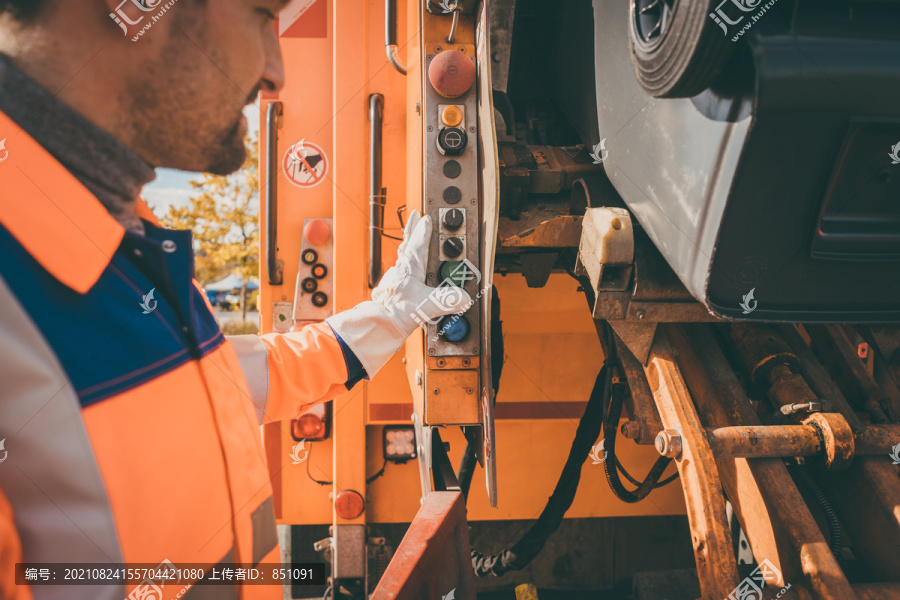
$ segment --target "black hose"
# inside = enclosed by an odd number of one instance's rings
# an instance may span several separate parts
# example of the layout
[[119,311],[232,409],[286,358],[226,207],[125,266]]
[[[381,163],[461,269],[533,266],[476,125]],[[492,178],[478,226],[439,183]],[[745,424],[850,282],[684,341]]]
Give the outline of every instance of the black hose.
[[608,453],[604,463],[604,470],[608,484],[617,498],[628,503],[635,503],[643,499],[656,487],[662,474],[668,466],[672,459],[662,456],[657,460],[645,479],[634,492],[627,490],[623,485],[619,477],[615,452],[615,440],[624,397],[624,387],[619,381],[613,380],[612,385],[612,395],[609,410],[610,411],[604,424],[604,448]]
[[512,570],[519,570],[528,565],[541,550],[552,533],[556,531],[561,523],[564,515],[573,502],[580,479],[582,467],[591,450],[593,444],[599,436],[603,421],[602,407],[608,368],[605,364],[597,377],[584,413],[579,422],[569,455],[556,486],[542,513],[531,527],[515,545],[494,555],[487,556],[472,550],[471,555],[473,568],[477,576],[482,577],[491,574],[500,576]]
[[797,466],[790,471],[796,475],[797,482],[801,484],[814,498],[820,507],[828,524],[830,536],[830,547],[832,552],[835,556],[839,556],[843,545],[843,536],[841,526],[837,516],[827,497],[811,476],[803,466]]

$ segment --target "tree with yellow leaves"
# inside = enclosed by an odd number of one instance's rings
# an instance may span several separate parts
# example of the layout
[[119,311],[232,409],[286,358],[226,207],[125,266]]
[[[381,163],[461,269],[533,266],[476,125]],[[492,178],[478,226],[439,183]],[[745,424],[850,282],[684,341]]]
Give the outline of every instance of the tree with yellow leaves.
[[241,301],[242,321],[246,323],[246,287],[248,278],[259,277],[259,229],[258,218],[259,196],[258,137],[251,140],[248,136],[245,140],[247,157],[241,169],[228,176],[202,174],[200,181],[190,181],[193,190],[188,207],[170,206],[168,213],[160,220],[165,227],[173,229],[188,229],[192,231],[195,257],[195,277],[203,286],[231,274],[242,277]]

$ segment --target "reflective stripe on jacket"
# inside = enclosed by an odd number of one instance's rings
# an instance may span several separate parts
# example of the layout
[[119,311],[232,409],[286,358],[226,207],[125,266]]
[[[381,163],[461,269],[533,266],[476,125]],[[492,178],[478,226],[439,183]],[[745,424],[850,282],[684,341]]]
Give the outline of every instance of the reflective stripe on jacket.
[[[132,590],[121,586],[18,586],[13,580],[15,562],[199,563],[279,561],[270,483],[258,424],[295,417],[301,407],[335,398],[365,375],[356,359],[326,323],[311,325],[296,333],[238,337],[231,343],[221,334],[206,300],[193,278],[191,232],[163,230],[141,202],[139,213],[148,228],[144,237],[124,230],[88,190],[4,114],[0,113],[0,136],[6,136],[7,159],[0,163],[0,440],[5,440],[6,459],[0,462],[0,599],[54,598],[123,600]],[[164,596],[195,600],[205,598],[281,598],[281,588],[265,586],[196,586],[185,591],[167,585]]]

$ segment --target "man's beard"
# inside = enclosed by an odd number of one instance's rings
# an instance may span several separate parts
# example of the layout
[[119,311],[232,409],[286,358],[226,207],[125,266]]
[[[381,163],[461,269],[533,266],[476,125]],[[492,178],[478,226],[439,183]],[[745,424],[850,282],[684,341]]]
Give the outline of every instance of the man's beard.
[[216,146],[215,154],[210,158],[210,164],[203,171],[216,175],[229,175],[239,170],[246,159],[246,150],[243,137],[240,132],[241,124],[240,118],[224,136]]

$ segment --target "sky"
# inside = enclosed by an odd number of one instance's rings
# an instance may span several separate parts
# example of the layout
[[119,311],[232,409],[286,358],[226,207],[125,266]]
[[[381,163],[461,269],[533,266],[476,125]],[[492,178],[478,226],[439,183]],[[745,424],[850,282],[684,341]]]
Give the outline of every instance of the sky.
[[[199,179],[202,174],[198,173],[180,171],[169,169],[156,169],[157,176],[155,180],[143,188],[141,196],[150,206],[157,217],[161,217],[168,213],[168,207],[172,205],[187,207],[192,190],[189,181]],[[259,108],[252,104],[244,108],[244,113],[247,117],[249,127],[248,131],[251,136],[255,135],[259,128]]]

